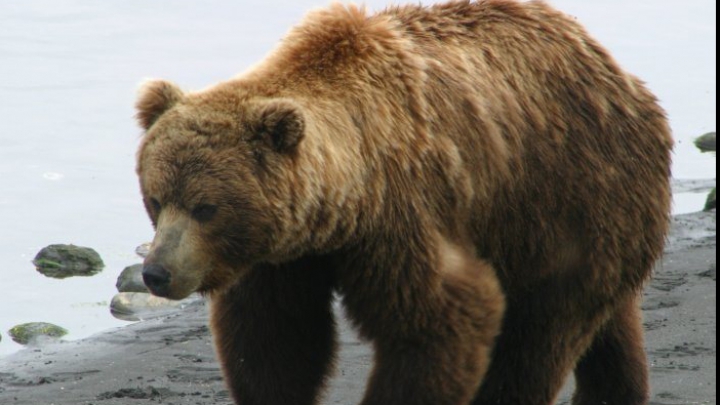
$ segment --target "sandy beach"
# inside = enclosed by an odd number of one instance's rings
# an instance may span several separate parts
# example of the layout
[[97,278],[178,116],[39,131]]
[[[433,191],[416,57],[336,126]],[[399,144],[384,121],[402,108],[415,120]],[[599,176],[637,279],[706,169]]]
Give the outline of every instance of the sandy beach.
[[[199,300],[186,308],[164,318],[147,321],[104,333],[85,340],[28,349],[0,360],[0,405],[112,405],[143,404],[232,405],[231,400],[220,376],[207,323],[206,303]],[[657,269],[654,280],[647,286],[644,305],[648,352],[652,369],[653,397],[651,405],[716,404],[716,213],[693,214],[676,217],[664,259]],[[357,403],[361,399],[372,357],[370,347],[358,341],[338,307],[341,330],[342,351],[336,374],[331,383],[322,405]],[[568,404],[572,391],[572,380],[557,404]]]

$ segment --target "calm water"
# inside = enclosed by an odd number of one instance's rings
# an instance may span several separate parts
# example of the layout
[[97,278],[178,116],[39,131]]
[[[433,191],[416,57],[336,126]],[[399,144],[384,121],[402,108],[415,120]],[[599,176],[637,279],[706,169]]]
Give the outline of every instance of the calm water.
[[[17,350],[5,331],[17,324],[32,321],[51,321],[72,330],[71,338],[82,338],[102,330],[125,324],[111,318],[106,307],[114,294],[115,278],[124,266],[138,262],[133,253],[135,246],[152,238],[152,232],[141,205],[134,174],[134,154],[140,134],[132,118],[135,91],[140,80],[150,77],[170,78],[188,89],[198,89],[234,75],[263,57],[291,25],[310,8],[327,4],[325,0],[213,0],[201,2],[186,0],[107,0],[100,2],[61,0],[0,1],[0,314],[0,356]],[[714,0],[685,0],[681,6],[670,0],[605,0],[601,2],[582,0],[554,0],[555,5],[579,17],[601,41],[609,47],[625,67],[646,79],[669,111],[678,141],[675,174],[678,178],[714,178],[716,159],[696,153],[691,138],[716,128],[716,5]],[[90,279],[49,280],[36,273],[30,261],[40,248],[53,243],[71,243],[94,247],[102,254],[108,267],[103,274]],[[700,195],[685,195],[679,198],[678,212],[698,211],[704,198]],[[388,3],[384,0],[367,1],[374,10]]]

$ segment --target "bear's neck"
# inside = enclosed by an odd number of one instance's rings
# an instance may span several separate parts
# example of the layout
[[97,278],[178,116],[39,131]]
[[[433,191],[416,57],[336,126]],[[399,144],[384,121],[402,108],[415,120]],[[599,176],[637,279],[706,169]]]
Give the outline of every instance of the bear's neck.
[[[455,226],[443,223],[440,213],[445,210],[467,211],[472,199],[472,192],[463,181],[461,187],[456,183],[457,179],[447,173],[452,167],[443,167],[442,162],[453,162],[451,158],[438,155],[440,149],[428,142],[416,142],[408,137],[424,136],[413,131],[400,132],[367,124],[378,121],[361,116],[371,111],[349,111],[340,104],[318,105],[324,102],[314,98],[313,105],[307,107],[307,134],[287,171],[290,200],[282,219],[283,227],[274,252],[279,261],[293,260],[309,254],[325,254],[344,249],[359,241],[393,233],[400,237],[417,232],[420,224],[444,233]],[[334,114],[313,115],[313,111],[334,111]]]
[[385,188],[381,179],[373,178],[362,147],[361,135],[349,116],[337,115],[315,116],[312,112],[335,107],[317,105],[323,101],[313,100],[314,106],[308,109],[306,119],[307,134],[295,156],[288,160],[288,168],[284,171],[287,178],[281,181],[287,186],[284,193],[287,204],[278,215],[278,234],[272,255],[279,262],[286,262],[310,254],[323,254],[340,249],[359,234],[368,230],[380,211],[379,205]]

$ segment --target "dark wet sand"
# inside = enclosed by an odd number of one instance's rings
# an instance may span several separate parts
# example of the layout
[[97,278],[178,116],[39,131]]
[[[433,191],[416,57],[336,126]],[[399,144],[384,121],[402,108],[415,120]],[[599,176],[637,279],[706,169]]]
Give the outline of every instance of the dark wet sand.
[[[86,340],[26,350],[4,359],[0,359],[0,405],[112,405],[145,404],[230,405],[231,401],[222,382],[207,328],[207,310],[203,302],[165,318],[148,321],[98,335]],[[655,279],[646,290],[645,310],[648,352],[652,367],[653,405],[700,404],[716,404],[716,213],[687,215],[676,218],[673,231],[664,261],[658,268]],[[323,405],[337,404],[351,405],[360,401],[372,355],[367,346],[358,342],[353,333],[343,321],[341,361]],[[571,390],[570,384],[558,403],[567,405]]]

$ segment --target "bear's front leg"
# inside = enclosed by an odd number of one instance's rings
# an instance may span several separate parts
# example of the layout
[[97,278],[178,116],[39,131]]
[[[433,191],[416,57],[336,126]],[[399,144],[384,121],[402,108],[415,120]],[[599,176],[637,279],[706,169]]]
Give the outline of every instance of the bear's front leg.
[[[362,405],[468,405],[476,394],[488,369],[495,340],[500,333],[505,304],[504,296],[492,266],[457,248],[445,244],[429,264],[426,260],[403,260],[402,266],[386,271],[379,270],[373,276],[381,279],[364,285],[369,291],[354,291],[345,297],[349,312],[359,326],[362,334],[373,341],[375,349],[375,367]],[[372,297],[370,302],[362,297]],[[355,289],[362,284],[354,283]]]
[[211,323],[217,350],[228,386],[236,403],[240,405],[315,405],[328,374],[332,367],[337,345],[332,305],[333,275],[324,266],[309,262],[277,267],[265,266],[255,269],[230,290],[212,297]]

